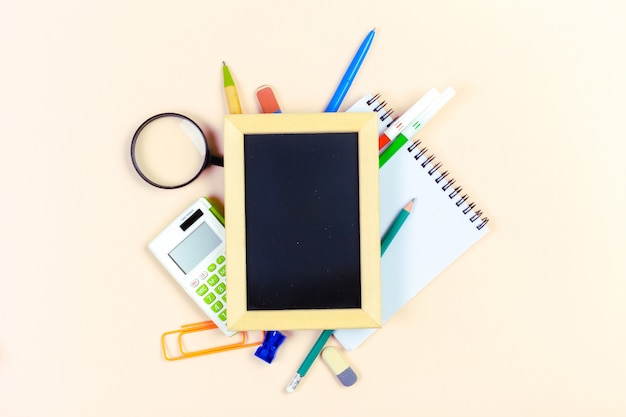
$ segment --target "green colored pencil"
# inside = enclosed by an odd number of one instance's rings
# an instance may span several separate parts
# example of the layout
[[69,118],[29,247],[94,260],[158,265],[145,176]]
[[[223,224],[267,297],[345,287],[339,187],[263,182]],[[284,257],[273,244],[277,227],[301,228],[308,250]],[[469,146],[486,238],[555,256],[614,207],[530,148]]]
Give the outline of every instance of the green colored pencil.
[[[292,393],[306,374],[313,363],[328,340],[332,335],[335,330],[323,330],[319,337],[307,355],[297,371],[295,376],[287,388],[287,392]],[[410,213],[415,200],[414,198],[406,204],[394,220],[391,226],[384,236],[381,241],[381,256],[382,256],[400,229]]]
[[409,215],[413,205],[416,199],[414,198],[406,204],[394,220],[392,224],[383,237],[381,243],[381,256],[383,255],[398,232],[406,220]]
[[287,392],[293,393],[295,389],[302,379],[306,374],[313,363],[328,340],[333,334],[334,330],[324,330],[319,337],[298,369],[294,378],[287,388]]

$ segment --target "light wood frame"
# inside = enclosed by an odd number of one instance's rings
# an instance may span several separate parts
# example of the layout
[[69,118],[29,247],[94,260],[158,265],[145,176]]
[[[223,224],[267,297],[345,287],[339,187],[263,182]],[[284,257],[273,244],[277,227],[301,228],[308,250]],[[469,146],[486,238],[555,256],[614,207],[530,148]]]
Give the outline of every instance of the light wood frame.
[[[224,129],[226,247],[228,263],[227,274],[228,311],[227,328],[234,330],[283,330],[306,329],[373,328],[381,327],[380,242],[378,155],[378,135],[376,113],[271,114],[231,115],[225,116]],[[361,308],[270,310],[247,310],[246,277],[245,185],[244,136],[257,134],[320,133],[346,133],[358,133],[360,244],[361,276]]]

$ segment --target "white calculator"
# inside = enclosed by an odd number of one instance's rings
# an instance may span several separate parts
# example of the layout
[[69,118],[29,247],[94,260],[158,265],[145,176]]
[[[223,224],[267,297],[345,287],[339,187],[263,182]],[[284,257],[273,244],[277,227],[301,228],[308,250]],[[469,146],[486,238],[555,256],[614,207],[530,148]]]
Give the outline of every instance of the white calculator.
[[156,257],[193,300],[226,335],[231,336],[237,332],[227,330],[226,273],[225,240],[225,231],[222,216],[209,202],[206,198],[200,198],[180,215],[149,243],[149,248]]

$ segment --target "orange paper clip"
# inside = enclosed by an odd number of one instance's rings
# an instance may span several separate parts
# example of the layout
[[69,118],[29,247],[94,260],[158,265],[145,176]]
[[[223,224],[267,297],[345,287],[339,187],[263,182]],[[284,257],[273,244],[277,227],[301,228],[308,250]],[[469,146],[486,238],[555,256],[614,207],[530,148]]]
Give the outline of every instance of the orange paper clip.
[[[165,360],[172,361],[221,352],[248,347],[260,345],[262,343],[265,332],[263,332],[263,337],[258,341],[248,342],[248,337],[247,332],[239,332],[241,339],[236,343],[188,351],[184,348],[183,337],[187,334],[218,329],[216,324],[211,321],[202,322],[182,325],[180,329],[166,332],[162,334],[161,339],[162,350]],[[177,335],[177,341],[178,353],[174,356],[170,355],[168,351],[167,342],[168,337]],[[237,334],[233,336],[233,338],[238,338]]]

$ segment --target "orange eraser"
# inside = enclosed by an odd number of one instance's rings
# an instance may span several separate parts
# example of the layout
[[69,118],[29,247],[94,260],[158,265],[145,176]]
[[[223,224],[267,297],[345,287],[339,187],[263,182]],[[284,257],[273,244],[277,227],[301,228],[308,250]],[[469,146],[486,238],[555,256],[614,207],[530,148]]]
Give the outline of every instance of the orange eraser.
[[255,93],[262,113],[281,113],[281,110],[273,90],[270,86],[265,85],[258,88]]

